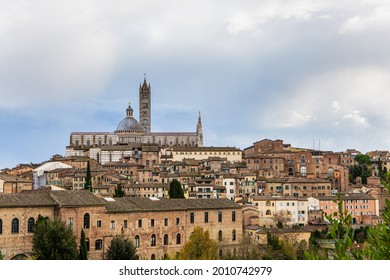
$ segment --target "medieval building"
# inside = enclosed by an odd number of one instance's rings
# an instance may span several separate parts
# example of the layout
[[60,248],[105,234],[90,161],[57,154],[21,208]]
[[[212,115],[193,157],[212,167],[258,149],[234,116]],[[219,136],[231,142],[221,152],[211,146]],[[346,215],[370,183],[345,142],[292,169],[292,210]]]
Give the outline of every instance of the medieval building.
[[109,162],[116,162],[125,157],[139,156],[142,152],[142,146],[147,145],[156,145],[160,147],[180,146],[185,147],[203,147],[203,137],[201,117],[199,113],[196,131],[192,132],[152,132],[151,125],[151,105],[151,88],[145,77],[143,84],[139,88],[139,121],[133,117],[133,109],[130,104],[127,106],[125,118],[120,121],[114,132],[72,132],[70,136],[70,142],[66,149],[66,156],[84,156],[86,155],[102,164]]

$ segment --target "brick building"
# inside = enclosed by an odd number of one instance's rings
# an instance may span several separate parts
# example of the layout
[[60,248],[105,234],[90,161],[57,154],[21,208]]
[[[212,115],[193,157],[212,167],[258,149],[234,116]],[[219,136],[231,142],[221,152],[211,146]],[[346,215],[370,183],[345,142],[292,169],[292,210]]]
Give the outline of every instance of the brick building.
[[226,199],[189,200],[185,199],[145,198],[138,198],[130,197],[101,199],[88,191],[51,191],[43,190],[16,194],[6,194],[0,195],[0,249],[7,259],[18,258],[28,258],[32,248],[33,226],[39,215],[46,216],[52,219],[58,217],[72,227],[79,243],[81,228],[85,232],[87,243],[89,259],[103,259],[112,238],[118,234],[134,241],[137,248],[137,252],[141,259],[162,259],[179,251],[188,240],[195,227],[199,226],[210,232],[210,237],[218,242],[222,254],[237,246],[242,234],[242,214],[241,207],[235,203]]

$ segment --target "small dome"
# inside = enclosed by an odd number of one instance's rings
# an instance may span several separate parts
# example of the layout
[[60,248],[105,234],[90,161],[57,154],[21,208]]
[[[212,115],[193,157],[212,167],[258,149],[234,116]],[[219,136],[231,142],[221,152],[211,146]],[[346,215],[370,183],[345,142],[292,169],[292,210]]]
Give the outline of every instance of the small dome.
[[142,133],[144,132],[141,126],[138,121],[134,118],[130,116],[128,116],[125,118],[118,124],[117,129],[116,131],[121,132],[125,132]]

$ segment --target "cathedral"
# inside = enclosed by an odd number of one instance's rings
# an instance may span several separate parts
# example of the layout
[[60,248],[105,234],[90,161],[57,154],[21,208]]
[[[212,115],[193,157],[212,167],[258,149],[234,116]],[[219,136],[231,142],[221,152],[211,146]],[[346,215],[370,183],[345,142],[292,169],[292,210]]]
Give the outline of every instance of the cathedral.
[[203,147],[203,136],[201,118],[200,113],[195,132],[152,132],[151,123],[151,90],[150,83],[147,82],[145,77],[143,83],[139,86],[139,121],[133,117],[134,110],[129,103],[127,108],[125,117],[119,122],[114,132],[72,132],[70,136],[70,144],[66,148],[66,156],[83,156],[87,155],[92,158],[103,164],[107,162],[118,161],[122,158],[128,156],[132,156],[140,151],[143,145],[154,145],[160,147],[171,147],[175,146],[190,147]]

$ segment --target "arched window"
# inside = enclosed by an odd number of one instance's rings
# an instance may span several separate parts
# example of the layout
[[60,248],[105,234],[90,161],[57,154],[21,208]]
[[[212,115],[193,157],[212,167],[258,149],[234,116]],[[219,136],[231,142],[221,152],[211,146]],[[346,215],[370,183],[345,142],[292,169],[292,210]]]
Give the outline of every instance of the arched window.
[[271,206],[271,202],[269,201],[267,201],[266,204],[266,206]]
[[164,245],[168,245],[168,236],[166,233],[164,236]]
[[138,248],[140,247],[140,238],[137,234],[135,237],[135,247]]
[[334,174],[334,172],[333,168],[328,168],[328,178],[333,178]]
[[156,246],[156,238],[155,234],[152,234],[151,239],[151,246]]
[[306,172],[307,170],[305,166],[302,166],[300,169],[301,176],[305,177],[306,176]]
[[156,259],[156,255],[154,254],[151,255],[151,260],[155,260]]
[[181,235],[179,232],[176,236],[176,244],[181,244]]
[[221,229],[218,233],[218,241],[222,241],[222,231]]
[[2,220],[0,218],[0,234],[2,234]]
[[233,230],[232,233],[232,241],[236,241],[236,230]]
[[267,210],[266,213],[266,215],[271,215],[271,210]]
[[90,227],[90,214],[88,213],[87,212],[84,216],[84,229],[89,229]]
[[32,217],[28,219],[28,223],[27,230],[28,233],[32,233],[33,232],[34,224],[35,224],[34,217],[33,219]]
[[95,250],[102,250],[103,244],[103,243],[102,239],[99,239],[95,241]]
[[293,176],[293,169],[290,167],[288,170],[288,174],[289,176]]
[[19,220],[16,218],[15,217],[12,221],[11,233],[14,234],[20,233],[19,232]]
[[306,160],[305,161],[305,157],[303,154],[301,157],[301,164],[305,164]]

